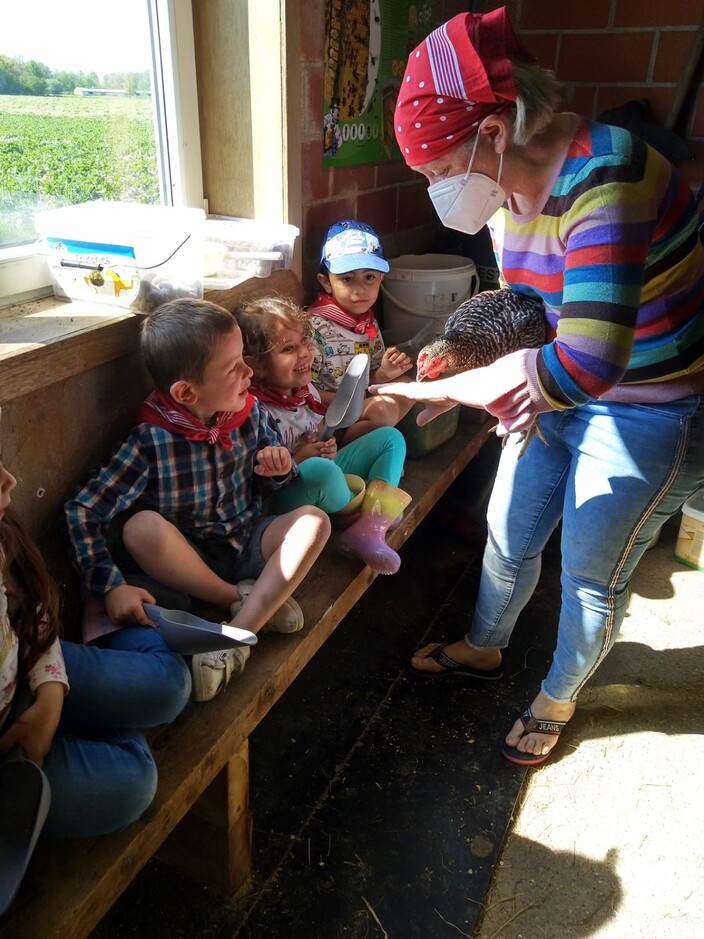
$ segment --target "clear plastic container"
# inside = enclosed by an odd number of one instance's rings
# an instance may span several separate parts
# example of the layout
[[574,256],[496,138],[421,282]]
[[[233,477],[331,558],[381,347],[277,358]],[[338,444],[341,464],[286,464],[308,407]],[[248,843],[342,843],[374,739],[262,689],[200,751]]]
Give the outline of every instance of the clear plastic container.
[[35,221],[41,240],[39,251],[48,261],[56,296],[63,299],[99,301],[130,308],[138,312],[149,312],[164,302],[181,297],[201,298],[203,294],[202,236],[205,214],[202,209],[184,208],[104,201],[95,201],[37,213]]
[[204,285],[206,290],[227,289],[251,277],[266,277],[275,270],[292,267],[294,244],[300,230],[293,225],[214,215],[209,215],[205,223],[204,230]]

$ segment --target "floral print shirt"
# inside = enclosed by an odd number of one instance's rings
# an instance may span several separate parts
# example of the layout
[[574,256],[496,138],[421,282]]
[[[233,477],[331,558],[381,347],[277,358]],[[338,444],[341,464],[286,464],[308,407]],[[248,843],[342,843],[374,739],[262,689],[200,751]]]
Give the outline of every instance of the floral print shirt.
[[5,723],[20,679],[27,678],[33,695],[40,684],[48,682],[61,682],[68,693],[69,685],[59,638],[54,641],[46,652],[42,654],[27,675],[19,675],[19,638],[11,626],[8,613],[6,592],[4,584],[0,579],[0,728]]

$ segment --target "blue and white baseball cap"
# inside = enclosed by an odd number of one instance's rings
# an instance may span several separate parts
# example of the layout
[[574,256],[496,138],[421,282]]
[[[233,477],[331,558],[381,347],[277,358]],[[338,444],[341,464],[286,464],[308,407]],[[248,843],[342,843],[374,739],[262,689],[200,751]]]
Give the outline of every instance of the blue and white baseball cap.
[[380,271],[385,273],[389,271],[389,265],[385,257],[378,235],[368,224],[354,220],[343,220],[330,227],[322,246],[320,263],[333,274],[340,274],[359,269],[368,269]]

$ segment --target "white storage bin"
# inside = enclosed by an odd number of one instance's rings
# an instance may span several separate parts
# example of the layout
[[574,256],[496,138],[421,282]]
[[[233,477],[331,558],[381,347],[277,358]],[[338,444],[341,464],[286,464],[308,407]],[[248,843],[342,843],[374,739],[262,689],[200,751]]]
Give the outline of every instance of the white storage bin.
[[704,489],[699,489],[683,504],[681,521],[675,548],[675,558],[686,565],[700,571],[704,571]]
[[293,225],[214,215],[210,215],[204,224],[204,288],[213,290],[226,289],[254,276],[267,277],[273,270],[291,267],[295,242],[300,230]]
[[100,301],[131,308],[138,312],[149,312],[164,302],[180,297],[201,298],[203,292],[202,233],[206,213],[199,209],[104,201],[100,200],[36,213],[35,222],[41,237],[40,253],[48,259],[56,296],[65,299]]
[[381,286],[383,297],[383,314],[385,326],[403,334],[404,339],[412,339],[428,320],[433,323],[436,335],[442,334],[447,318],[465,301],[476,294],[479,288],[479,278],[475,264],[471,259],[461,256],[437,254],[407,255],[389,259],[389,269]]

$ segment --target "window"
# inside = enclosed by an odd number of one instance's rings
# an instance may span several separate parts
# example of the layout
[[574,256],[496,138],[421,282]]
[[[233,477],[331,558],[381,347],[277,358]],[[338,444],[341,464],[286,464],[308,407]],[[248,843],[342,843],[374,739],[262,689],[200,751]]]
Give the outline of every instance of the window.
[[34,254],[34,211],[101,198],[199,207],[203,205],[191,5],[190,0],[124,0],[117,6],[110,0],[61,0],[24,0],[15,18],[17,25],[5,24],[0,39],[0,305],[48,292],[50,280],[45,262]]

